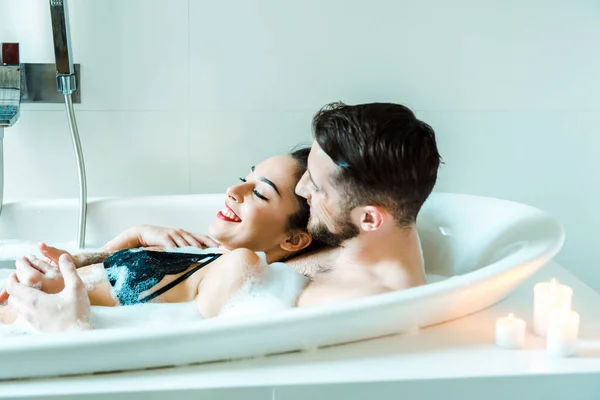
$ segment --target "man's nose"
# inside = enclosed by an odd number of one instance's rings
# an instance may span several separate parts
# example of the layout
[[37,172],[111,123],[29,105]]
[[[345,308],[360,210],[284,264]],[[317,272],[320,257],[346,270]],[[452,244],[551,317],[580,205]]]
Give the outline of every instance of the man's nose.
[[308,199],[309,191],[307,190],[307,186],[306,181],[307,183],[308,175],[306,171],[302,176],[300,180],[297,184],[295,188],[295,193],[299,196],[304,197],[302,198]]

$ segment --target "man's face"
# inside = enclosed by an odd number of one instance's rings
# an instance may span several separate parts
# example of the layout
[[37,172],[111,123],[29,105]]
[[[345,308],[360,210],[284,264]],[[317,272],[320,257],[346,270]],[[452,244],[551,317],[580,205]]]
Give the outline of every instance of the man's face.
[[351,210],[348,206],[350,202],[344,196],[332,183],[332,177],[336,172],[338,168],[332,160],[320,147],[314,140],[308,159],[308,166],[306,171],[296,187],[296,194],[306,199],[310,206],[310,217],[308,225],[308,232],[316,239],[337,247],[346,240],[356,237],[360,232],[351,219]]

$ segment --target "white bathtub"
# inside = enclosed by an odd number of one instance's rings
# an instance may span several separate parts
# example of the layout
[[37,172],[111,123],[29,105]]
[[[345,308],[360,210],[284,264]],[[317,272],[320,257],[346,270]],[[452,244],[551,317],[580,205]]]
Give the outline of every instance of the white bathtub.
[[[522,204],[490,198],[453,194],[434,193],[422,209],[418,222],[427,272],[453,277],[442,281],[407,290],[326,306],[290,310],[278,314],[228,320],[215,319],[179,325],[168,324],[150,330],[130,329],[113,329],[51,335],[31,335],[3,338],[0,344],[0,379],[97,372],[185,364],[248,357],[313,348],[409,331],[468,315],[498,302],[515,289],[522,281],[540,268],[560,250],[564,240],[563,228],[554,218],[539,210]],[[223,203],[223,195],[184,195],[97,200],[90,203],[88,209],[87,246],[98,247],[124,229],[132,225],[146,223],[165,225],[203,232]],[[73,242],[76,232],[76,201],[70,200],[6,204],[0,217],[0,240],[46,241],[53,243]]]

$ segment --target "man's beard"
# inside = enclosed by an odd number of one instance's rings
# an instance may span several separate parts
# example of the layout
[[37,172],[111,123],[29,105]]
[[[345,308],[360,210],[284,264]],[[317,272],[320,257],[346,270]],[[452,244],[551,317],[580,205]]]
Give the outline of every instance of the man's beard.
[[335,233],[330,230],[325,223],[324,223],[317,218],[311,215],[308,224],[308,232],[312,235],[313,239],[325,243],[330,246],[337,247],[341,245],[345,241],[353,238],[359,235],[359,230],[352,222],[350,218],[350,210],[347,210],[334,219],[336,232]]

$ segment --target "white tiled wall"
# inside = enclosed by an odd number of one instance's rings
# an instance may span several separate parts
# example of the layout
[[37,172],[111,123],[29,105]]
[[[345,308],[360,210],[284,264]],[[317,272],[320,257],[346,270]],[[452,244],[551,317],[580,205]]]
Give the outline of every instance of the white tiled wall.
[[[74,57],[82,66],[82,104],[76,106],[87,168],[90,197],[222,191],[253,163],[269,155],[285,151],[298,142],[310,142],[310,117],[325,103],[338,100],[348,102],[391,101],[405,103],[436,129],[444,161],[437,190],[489,195],[526,202],[555,214],[565,225],[568,240],[557,260],[599,290],[600,278],[595,226],[599,225],[600,169],[595,161],[600,145],[600,3],[596,0],[544,0],[510,1],[306,0],[302,1],[256,0],[209,1],[205,0],[70,0]],[[62,105],[25,105],[19,124],[5,132],[6,199],[77,196],[75,163]],[[0,41],[20,41],[23,62],[53,62],[48,0],[0,0]]]

